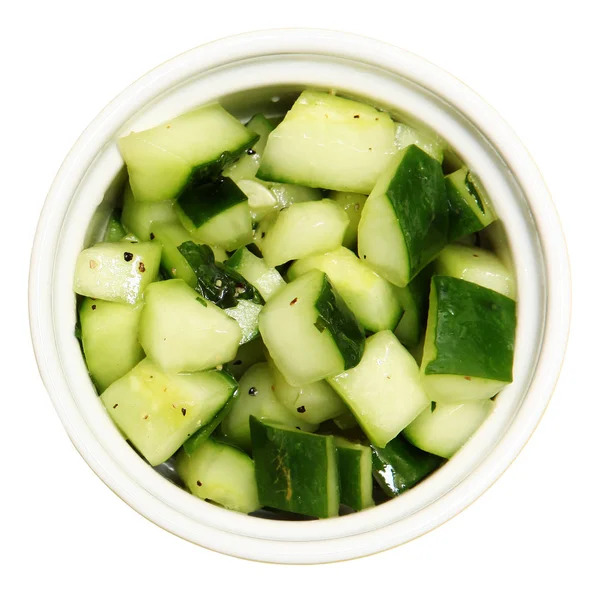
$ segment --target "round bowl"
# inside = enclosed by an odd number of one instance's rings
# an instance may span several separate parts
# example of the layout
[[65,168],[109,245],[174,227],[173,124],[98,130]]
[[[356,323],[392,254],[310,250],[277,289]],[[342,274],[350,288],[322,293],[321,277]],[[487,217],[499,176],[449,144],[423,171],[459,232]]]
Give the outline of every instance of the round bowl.
[[[70,438],[88,464],[112,490],[138,512],[166,530],[199,545],[237,557],[281,563],[318,563],[354,558],[387,549],[417,537],[450,519],[481,495],[509,466],[532,434],[547,405],[559,373],[567,341],[570,313],[570,284],[568,260],[563,235],[551,198],[533,161],[507,124],[476,94],[452,76],[415,55],[380,42],[358,36],[319,30],[271,30],[236,36],[193,49],[156,68],[131,85],[98,115],[68,154],[48,194],[35,237],[30,274],[30,319],[34,348],[42,378]],[[124,440],[103,409],[90,380],[74,332],[76,312],[72,281],[77,253],[94,239],[124,181],[123,163],[115,141],[124,133],[149,127],[199,105],[217,100],[241,118],[261,110],[276,114],[296,92],[307,87],[334,88],[344,94],[371,102],[406,120],[424,123],[450,142],[462,161],[476,172],[491,195],[504,230],[498,248],[511,258],[519,290],[514,380],[497,399],[494,411],[475,435],[448,463],[419,485],[394,500],[359,513],[320,521],[275,521],[238,514],[196,499],[153,470]]]

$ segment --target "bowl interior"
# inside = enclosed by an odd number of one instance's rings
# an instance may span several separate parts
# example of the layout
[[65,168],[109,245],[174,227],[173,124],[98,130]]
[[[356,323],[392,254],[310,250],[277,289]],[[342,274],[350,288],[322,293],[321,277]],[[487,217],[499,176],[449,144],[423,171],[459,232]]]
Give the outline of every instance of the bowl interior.
[[[498,149],[459,107],[408,76],[355,55],[338,56],[307,52],[252,52],[239,49],[227,59],[204,57],[202,62],[176,68],[164,68],[142,79],[106,111],[78,151],[77,173],[58,179],[53,193],[63,193],[61,204],[51,214],[61,232],[48,236],[48,246],[55,254],[44,273],[49,282],[48,331],[53,337],[57,371],[45,377],[51,392],[62,394],[54,402],[80,451],[104,481],[121,497],[150,519],[185,538],[220,551],[250,558],[290,561],[307,552],[316,561],[325,554],[329,560],[355,556],[406,541],[448,519],[481,493],[490,482],[490,470],[481,469],[523,406],[536,367],[542,341],[546,307],[545,263],[535,222],[521,187]],[[116,142],[119,136],[152,126],[202,104],[217,100],[243,120],[260,111],[272,116],[282,114],[300,91],[305,87],[331,89],[390,111],[395,119],[432,129],[449,143],[460,160],[476,172],[491,197],[500,220],[486,235],[491,245],[514,270],[519,291],[514,381],[498,398],[493,413],[466,446],[432,476],[397,499],[369,510],[338,518],[305,522],[270,521],[234,513],[196,499],[169,481],[143,461],[123,439],[106,414],[91,384],[73,329],[76,319],[75,299],[71,287],[77,253],[100,236],[109,213],[120,198],[125,176]],[[334,556],[327,542],[343,538],[345,543]],[[460,487],[467,477],[472,491]]]

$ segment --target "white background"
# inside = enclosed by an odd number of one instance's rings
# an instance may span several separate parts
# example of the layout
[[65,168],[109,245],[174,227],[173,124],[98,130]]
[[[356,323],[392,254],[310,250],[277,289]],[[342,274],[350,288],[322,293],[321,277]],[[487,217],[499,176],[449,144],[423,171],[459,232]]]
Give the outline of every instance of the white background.
[[[598,568],[600,513],[598,442],[600,412],[598,374],[598,237],[600,233],[600,118],[598,17],[592,0],[566,2],[431,0],[424,2],[280,1],[78,1],[2,2],[0,45],[0,188],[2,203],[0,325],[4,338],[0,343],[0,447],[4,468],[0,480],[0,590],[8,593],[39,590],[80,591],[253,591],[360,590],[477,591],[600,591]],[[573,275],[573,319],[570,346],[558,387],[544,419],[520,457],[490,491],[459,516],[428,535],[397,549],[361,560],[325,566],[295,567],[264,565],[234,559],[195,547],[159,529],[130,509],[105,487],[78,455],[65,434],[39,378],[30,346],[26,302],[28,260],[37,218],[53,176],[78,135],[104,105],[132,81],[169,57],[209,40],[254,28],[305,26],[340,29],[373,36],[411,50],[455,74],[492,104],[511,124],[535,158],[554,197],[569,244]]]

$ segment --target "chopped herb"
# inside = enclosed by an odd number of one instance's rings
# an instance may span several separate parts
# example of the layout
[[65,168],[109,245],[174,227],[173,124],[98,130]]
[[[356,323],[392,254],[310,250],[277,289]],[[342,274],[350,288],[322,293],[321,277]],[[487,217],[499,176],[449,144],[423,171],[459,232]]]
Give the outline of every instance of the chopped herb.
[[187,411],[186,408],[181,408],[182,415],[185,416],[186,416]]
[[206,302],[203,298],[199,297],[197,297],[196,300],[197,301],[204,307],[207,307],[207,303]]
[[83,339],[82,338],[82,329],[79,320],[78,320],[75,325],[74,332],[75,337],[79,340]]
[[306,410],[305,406],[301,406],[297,408],[297,412],[300,413],[304,413]]
[[431,412],[433,413],[435,410],[437,405],[436,402],[432,401],[431,404]]
[[131,261],[133,258],[133,254],[130,252],[124,252],[124,260],[127,262]]
[[248,394],[251,396],[255,396],[257,393],[257,389],[255,387],[251,387],[248,391]]

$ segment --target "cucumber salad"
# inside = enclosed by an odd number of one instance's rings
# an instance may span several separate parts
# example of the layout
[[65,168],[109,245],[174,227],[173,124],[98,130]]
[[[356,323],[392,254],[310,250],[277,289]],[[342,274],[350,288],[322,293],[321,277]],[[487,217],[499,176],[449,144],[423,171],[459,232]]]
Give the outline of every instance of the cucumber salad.
[[120,205],[112,213],[102,241],[83,250],[77,259],[74,283],[78,301],[77,329],[89,373],[110,418],[141,457],[195,496],[231,510],[273,518],[325,518],[362,510],[401,494],[431,474],[462,447],[493,410],[495,395],[511,381],[516,320],[516,289],[509,262],[495,246],[498,225],[492,204],[478,179],[435,134],[394,121],[386,111],[328,92],[305,90],[281,119],[255,114],[245,125],[217,103],[201,107],[153,128],[123,136],[118,143],[129,174]]

